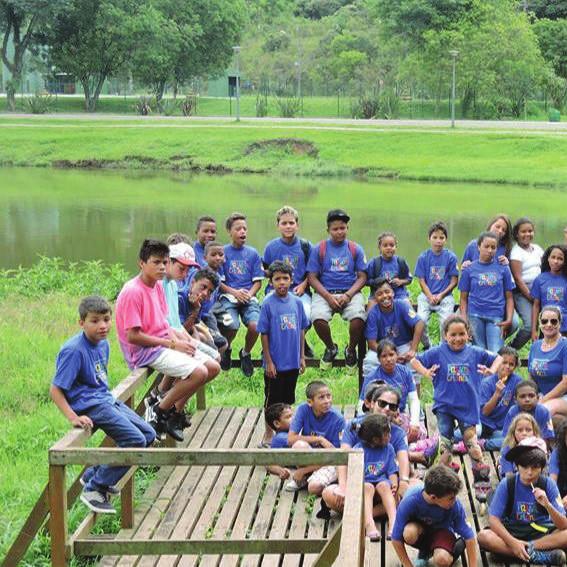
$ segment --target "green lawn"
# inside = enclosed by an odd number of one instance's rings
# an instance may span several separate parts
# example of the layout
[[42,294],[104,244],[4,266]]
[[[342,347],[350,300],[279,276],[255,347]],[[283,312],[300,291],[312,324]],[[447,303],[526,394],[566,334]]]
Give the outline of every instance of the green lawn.
[[[423,180],[487,182],[563,186],[567,183],[567,136],[561,133],[442,130],[337,126],[333,125],[232,123],[198,122],[180,119],[166,122],[83,121],[79,120],[17,119],[1,116],[2,136],[0,143],[0,165],[47,166],[58,160],[109,160],[108,167],[219,170],[279,173],[289,175],[362,175]],[[313,143],[318,151],[317,157],[295,153],[289,146],[246,151],[251,143],[276,138],[297,138]]]

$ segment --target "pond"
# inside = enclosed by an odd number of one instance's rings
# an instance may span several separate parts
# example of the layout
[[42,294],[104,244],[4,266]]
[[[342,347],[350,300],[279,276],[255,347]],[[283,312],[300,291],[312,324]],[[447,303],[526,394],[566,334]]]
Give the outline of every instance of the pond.
[[352,216],[350,237],[363,245],[368,258],[376,254],[376,235],[383,230],[392,230],[399,238],[399,252],[413,266],[419,253],[427,247],[427,227],[433,220],[444,219],[449,226],[449,246],[460,257],[467,242],[485,228],[487,220],[497,212],[506,212],[514,219],[525,214],[532,217],[537,226],[536,241],[543,246],[563,240],[563,228],[567,220],[567,191],[508,185],[430,183],[332,178],[271,177],[256,175],[184,175],[167,172],[127,172],[0,168],[0,235],[3,245],[0,268],[32,265],[40,255],[57,256],[70,260],[101,259],[109,263],[120,262],[134,272],[139,245],[145,237],[166,238],[169,233],[178,231],[193,235],[198,217],[206,214],[216,217],[219,228],[219,239],[226,243],[223,221],[231,211],[241,211],[249,216],[249,243],[261,251],[268,240],[275,237],[275,211],[286,203],[300,210],[302,235],[315,242],[325,237],[325,213],[332,208],[344,208]]

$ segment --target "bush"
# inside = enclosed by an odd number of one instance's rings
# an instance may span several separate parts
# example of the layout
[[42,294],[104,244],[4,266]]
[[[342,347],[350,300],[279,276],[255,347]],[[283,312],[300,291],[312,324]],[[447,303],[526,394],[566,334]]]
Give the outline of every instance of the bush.
[[192,93],[187,94],[185,98],[181,104],[181,108],[183,115],[187,117],[196,114],[197,110],[197,96]]
[[301,107],[301,100],[294,96],[290,96],[286,97],[276,97],[276,103],[279,109],[279,116],[286,118],[292,118],[296,116],[299,112]]
[[26,100],[29,109],[32,114],[44,114],[50,112],[52,107],[52,96],[47,93],[37,93]]
[[256,99],[256,117],[266,117],[268,114],[268,104],[267,97],[262,95],[258,95]]
[[378,117],[380,110],[380,100],[375,96],[361,95],[351,106],[351,113],[353,118],[371,119]]
[[393,88],[388,88],[383,90],[380,94],[379,101],[379,111],[382,116],[387,119],[391,119],[397,117],[399,113],[400,101],[400,97]]
[[144,116],[148,115],[153,111],[151,110],[157,106],[155,99],[152,97],[143,95],[145,96],[140,96],[134,107],[137,114]]
[[173,99],[162,99],[161,104],[161,114],[167,116],[171,116],[175,115],[179,107],[179,102]]

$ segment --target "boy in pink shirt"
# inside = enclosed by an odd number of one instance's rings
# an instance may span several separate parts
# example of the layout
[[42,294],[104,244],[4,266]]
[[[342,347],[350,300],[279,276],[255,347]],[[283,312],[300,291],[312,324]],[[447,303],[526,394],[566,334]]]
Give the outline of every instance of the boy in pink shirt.
[[165,243],[155,240],[144,240],[139,253],[140,274],[125,284],[118,297],[116,304],[116,325],[121,349],[130,368],[149,366],[167,376],[178,379],[170,390],[152,406],[150,423],[159,435],[166,432],[179,441],[183,440],[182,424],[185,418],[183,410],[188,399],[203,385],[217,376],[220,371],[220,366],[216,361],[196,349],[196,342],[184,332],[170,327],[167,321],[168,308],[161,281],[165,276],[167,263],[169,256],[169,248]]

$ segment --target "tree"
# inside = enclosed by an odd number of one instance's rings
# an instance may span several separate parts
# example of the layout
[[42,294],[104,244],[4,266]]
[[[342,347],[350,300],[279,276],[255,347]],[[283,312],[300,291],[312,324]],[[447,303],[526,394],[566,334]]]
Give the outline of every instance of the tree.
[[533,24],[533,28],[536,34],[541,52],[545,60],[552,65],[557,75],[567,79],[567,20],[563,19],[554,20],[546,19],[542,19],[537,21]]
[[[3,62],[10,72],[12,77],[6,84],[8,106],[11,111],[15,111],[15,94],[21,82],[25,55],[34,42],[36,31],[44,25],[67,6],[69,0],[0,0],[0,29],[3,33],[3,38],[1,52]],[[11,38],[13,46],[13,55],[11,61],[8,51],[8,45]]]
[[120,70],[129,59],[136,46],[142,44],[144,39],[139,33],[138,20],[144,4],[134,0],[72,0],[69,8],[58,15],[46,33],[46,39],[51,50],[52,59],[60,70],[74,75],[80,82],[83,88],[85,100],[85,111],[94,112],[104,83],[107,78]]
[[563,18],[567,18],[567,0],[519,0],[520,8],[527,12],[531,12],[538,18],[558,19]]

